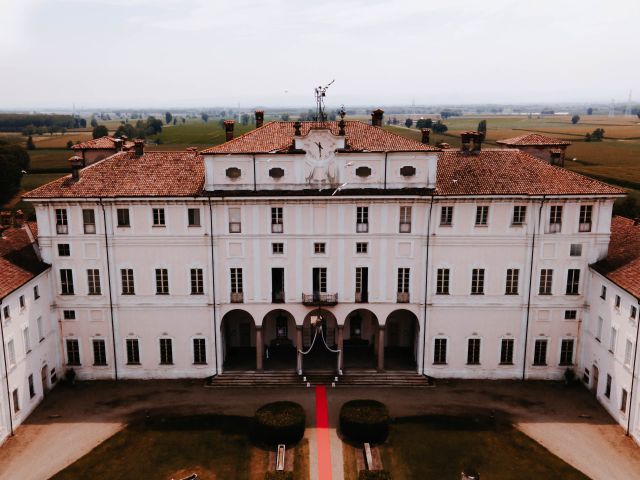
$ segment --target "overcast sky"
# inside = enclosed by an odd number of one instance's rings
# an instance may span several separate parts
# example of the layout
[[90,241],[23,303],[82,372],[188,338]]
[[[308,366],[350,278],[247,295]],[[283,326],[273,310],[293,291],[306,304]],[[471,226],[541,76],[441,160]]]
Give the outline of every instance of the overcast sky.
[[335,80],[328,93],[328,105],[432,104],[446,103],[607,102],[613,98],[625,102],[631,88],[640,100],[640,0],[327,0],[0,0],[0,108],[102,107],[197,106],[313,106],[313,86]]

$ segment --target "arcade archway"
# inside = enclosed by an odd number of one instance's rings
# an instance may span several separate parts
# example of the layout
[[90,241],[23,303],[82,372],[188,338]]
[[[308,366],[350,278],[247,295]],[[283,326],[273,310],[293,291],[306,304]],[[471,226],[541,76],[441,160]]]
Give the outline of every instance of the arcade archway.
[[275,370],[296,370],[297,347],[299,334],[293,315],[282,309],[277,309],[271,311],[265,315],[262,324],[262,336],[264,344],[264,368]]
[[[339,341],[337,323],[335,316],[330,311],[323,309],[314,309],[306,315],[303,322],[302,335],[302,350],[306,353],[300,356],[300,366],[304,371],[311,370],[329,370],[333,371],[337,370],[338,354],[329,350],[337,350]],[[312,319],[319,322],[320,328],[317,332],[315,327],[312,323]]]
[[254,319],[247,311],[236,309],[226,313],[223,317],[220,325],[223,351],[223,369],[228,370],[253,370],[262,367],[257,364],[256,343],[256,331]]
[[412,311],[401,309],[393,312],[388,316],[385,324],[384,355],[385,370],[400,370],[415,369],[417,364],[417,358],[419,342],[419,322],[417,317]]
[[353,311],[346,317],[343,329],[343,365],[345,369],[371,369],[376,368],[377,346],[377,340],[379,333],[379,323],[375,314],[367,309],[358,309]]

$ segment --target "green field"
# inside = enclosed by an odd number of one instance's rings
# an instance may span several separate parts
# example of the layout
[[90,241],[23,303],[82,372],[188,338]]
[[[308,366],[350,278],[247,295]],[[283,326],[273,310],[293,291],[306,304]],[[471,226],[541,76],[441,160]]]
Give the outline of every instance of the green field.
[[[163,148],[168,145],[191,146],[196,146],[204,148],[210,146],[217,145],[225,141],[225,132],[218,119],[211,119],[206,123],[200,120],[190,120],[183,124],[172,125],[164,127],[160,135],[152,137],[151,140],[159,140],[161,144],[158,148]],[[255,125],[248,125],[244,126],[236,122],[234,130],[234,136],[238,136],[255,128]]]

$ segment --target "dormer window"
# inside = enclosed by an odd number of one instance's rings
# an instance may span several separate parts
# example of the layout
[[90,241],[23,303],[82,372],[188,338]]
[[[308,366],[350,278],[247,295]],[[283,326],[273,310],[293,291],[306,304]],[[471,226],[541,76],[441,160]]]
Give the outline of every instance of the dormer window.
[[360,178],[365,178],[371,175],[372,171],[370,167],[365,166],[361,166],[357,168],[356,168],[355,172],[357,176],[362,177]]
[[227,177],[234,180],[240,177],[241,175],[241,171],[239,168],[235,167],[231,167],[226,169],[226,173],[225,171]]
[[269,176],[275,179],[278,179],[283,177],[285,173],[283,168],[278,167],[274,167],[269,170]]
[[400,174],[405,177],[410,177],[415,175],[416,173],[416,168],[412,166],[403,166],[400,170]]

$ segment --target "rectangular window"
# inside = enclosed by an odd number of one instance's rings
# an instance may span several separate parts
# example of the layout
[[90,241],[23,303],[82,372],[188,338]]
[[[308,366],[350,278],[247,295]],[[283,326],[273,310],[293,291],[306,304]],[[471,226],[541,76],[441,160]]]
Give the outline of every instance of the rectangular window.
[[447,338],[436,338],[434,345],[434,353],[433,364],[446,364],[447,360]]
[[19,394],[18,389],[14,389],[12,393],[12,396],[14,413],[18,413],[20,411],[19,398]]
[[627,401],[628,393],[626,389],[622,389],[621,395],[621,399],[620,410],[622,413],[626,413],[627,409]]
[[604,321],[602,317],[598,317],[597,320],[596,333],[595,338],[597,341],[601,341],[603,329],[603,325]]
[[100,295],[101,293],[100,273],[98,269],[87,269],[88,291],[88,295]]
[[553,269],[542,269],[540,273],[539,295],[552,295],[552,291]]
[[34,300],[36,300],[40,298],[39,290],[39,286],[37,285],[33,287]]
[[449,295],[450,275],[450,270],[447,268],[441,268],[437,270],[436,294],[441,295]]
[[614,306],[616,309],[620,309],[621,299],[622,298],[618,295],[615,295],[614,302]]
[[31,341],[29,327],[25,327],[23,330],[23,339],[24,347],[25,351],[27,354],[31,352]]
[[204,295],[203,269],[199,268],[194,268],[190,270],[191,290],[191,295]]
[[153,222],[153,226],[160,227],[160,226],[164,226],[166,225],[165,220],[165,213],[164,208],[153,208],[152,211]]
[[399,233],[411,233],[412,211],[412,206],[400,206],[400,216]]
[[73,274],[71,269],[60,269],[61,289],[61,295],[74,295],[74,291]]
[[15,344],[13,340],[9,340],[7,344],[8,362],[10,367],[14,366],[16,363],[16,355]]
[[574,341],[573,339],[563,339],[561,343],[560,362],[559,364],[562,366],[566,366],[573,365]]
[[326,244],[321,242],[317,242],[315,243],[314,244],[314,254],[325,254],[326,252]]
[[127,360],[127,364],[134,365],[140,365],[139,344],[139,339],[127,339],[126,342]]
[[476,210],[475,225],[478,226],[487,226],[488,222],[488,217],[489,207],[487,206],[477,206]]
[[271,207],[271,229],[272,233],[283,233],[283,207]]
[[606,300],[607,291],[607,287],[604,285],[602,285],[601,288],[600,298],[604,300],[605,298]]
[[66,339],[67,359],[67,364],[73,366],[80,366],[80,360],[79,343],[77,339]]
[[535,341],[534,350],[534,356],[533,365],[542,366],[546,365],[547,357],[547,349],[548,341],[545,339],[539,339]]
[[616,350],[617,342],[617,330],[615,327],[611,327],[610,335],[609,350],[610,353],[614,354]]
[[440,226],[452,226],[453,208],[453,206],[442,206],[441,209],[440,222]]
[[484,287],[485,269],[473,269],[472,274],[471,295],[484,295]]
[[565,312],[564,316],[565,320],[576,320],[577,318],[577,310],[565,310]]
[[631,340],[627,339],[625,343],[624,363],[626,366],[630,366],[632,360],[633,350],[633,344]]
[[20,295],[19,298],[19,305],[21,310],[26,308],[26,303],[24,295]]
[[200,217],[200,209],[198,208],[188,208],[187,215],[188,213],[188,226],[191,227],[199,227],[201,226]]
[[35,391],[34,380],[33,375],[32,374],[28,376],[28,383],[29,391],[29,395],[31,399],[35,397],[36,393]]
[[45,338],[45,334],[44,325],[42,317],[38,317],[36,321],[37,321],[37,324],[38,338],[40,342],[44,340]]
[[519,273],[519,269],[508,269],[506,279],[506,286],[505,295],[518,295]]
[[612,386],[612,377],[608,374],[607,373],[605,390],[604,394],[606,398],[610,398]]
[[155,269],[156,289],[156,295],[169,295],[168,269],[162,268]]
[[206,357],[206,346],[204,338],[194,338],[193,341],[193,353],[194,357],[193,364],[207,364]]
[[70,245],[68,244],[58,244],[57,246],[58,252],[58,256],[62,257],[66,257],[70,256]]
[[368,243],[366,242],[357,242],[356,245],[356,253],[359,254],[364,254],[368,253]]
[[635,320],[637,313],[637,307],[636,307],[632,305],[630,307],[630,312],[629,316],[631,320]]
[[369,207],[357,207],[357,215],[356,232],[361,233],[365,233],[369,231]]
[[409,301],[410,268],[398,268],[397,283],[397,301],[400,303],[408,303]]
[[92,342],[93,346],[94,366],[107,366],[106,355],[106,349],[105,340],[101,339],[94,339]]
[[56,221],[56,230],[57,234],[68,234],[68,226],[67,209],[55,209]]
[[593,206],[591,205],[580,205],[579,224],[579,232],[591,232]]
[[117,211],[117,226],[120,227],[130,227],[130,220],[129,209],[127,208],[118,208]]
[[230,287],[231,285],[230,299],[232,303],[243,303],[243,285],[242,268],[230,268]]
[[562,216],[563,206],[551,206],[550,209],[549,226],[548,233],[558,233],[561,231],[562,221]]
[[566,295],[579,295],[579,290],[580,270],[578,269],[569,269],[567,274]]
[[275,254],[283,254],[284,252],[284,244],[282,243],[272,243],[272,253]]
[[480,364],[480,348],[481,340],[478,338],[473,338],[468,340],[467,364],[472,365],[476,365]]
[[582,244],[571,244],[570,247],[570,256],[575,257],[580,257],[582,254]]
[[327,293],[327,269],[323,267],[314,267],[312,270],[312,286],[314,295],[320,293]]
[[122,295],[134,295],[135,293],[134,276],[133,269],[121,269]]
[[525,206],[514,206],[513,210],[512,223],[513,226],[519,226],[525,224],[527,207]]
[[160,364],[165,365],[169,365],[173,364],[172,343],[172,339],[163,338],[159,340],[160,352]]
[[83,218],[84,234],[96,234],[95,211],[92,209],[83,209],[82,212]]
[[76,314],[75,310],[63,310],[63,319],[68,320],[75,320],[76,318]]
[[230,207],[228,211],[229,217],[229,233],[241,233],[241,209],[238,207]]
[[3,315],[5,320],[9,319],[11,318],[10,311],[10,307],[11,306],[7,305],[3,307]]
[[513,364],[514,339],[501,339],[501,344],[500,365],[509,365]]

